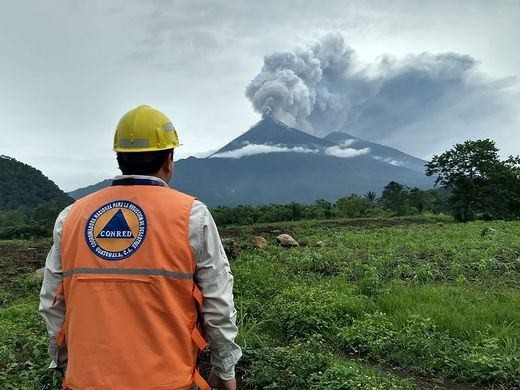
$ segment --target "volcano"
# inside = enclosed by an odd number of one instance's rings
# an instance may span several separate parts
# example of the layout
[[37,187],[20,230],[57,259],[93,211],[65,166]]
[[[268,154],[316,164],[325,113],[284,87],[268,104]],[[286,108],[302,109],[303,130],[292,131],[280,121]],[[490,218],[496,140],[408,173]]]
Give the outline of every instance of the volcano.
[[[289,126],[269,116],[256,124],[246,132],[206,158],[189,157],[176,162],[174,178],[170,184],[173,188],[194,195],[211,207],[222,205],[282,203],[296,202],[311,203],[318,199],[334,201],[345,195],[365,193],[369,191],[381,192],[384,186],[392,180],[412,187],[431,188],[434,182],[424,174],[425,161],[384,145],[366,141],[343,132],[334,132],[321,139]],[[109,185],[111,180],[106,180],[95,185],[73,191],[69,194],[76,199]]]

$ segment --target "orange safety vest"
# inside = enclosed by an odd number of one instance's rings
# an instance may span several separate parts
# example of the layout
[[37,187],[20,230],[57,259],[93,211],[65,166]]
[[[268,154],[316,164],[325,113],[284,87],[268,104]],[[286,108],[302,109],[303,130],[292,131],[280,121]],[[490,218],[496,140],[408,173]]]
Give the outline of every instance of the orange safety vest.
[[68,360],[64,387],[76,390],[190,389],[197,385],[200,389],[210,389],[196,369],[197,353],[205,348],[206,343],[199,330],[202,295],[193,281],[196,263],[189,241],[189,218],[194,198],[161,185],[157,181],[142,179],[123,179],[114,181],[112,186],[101,190],[75,202],[64,224],[60,251],[63,271],[63,294],[66,306],[66,318],[57,344],[66,343]]

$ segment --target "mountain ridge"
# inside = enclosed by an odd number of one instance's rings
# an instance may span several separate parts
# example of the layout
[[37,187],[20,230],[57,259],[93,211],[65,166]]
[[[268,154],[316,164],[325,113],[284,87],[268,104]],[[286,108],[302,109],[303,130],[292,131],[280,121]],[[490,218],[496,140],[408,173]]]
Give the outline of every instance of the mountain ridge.
[[[265,118],[206,158],[189,157],[175,162],[175,171],[171,186],[181,191],[195,195],[211,207],[222,205],[301,202],[310,203],[320,198],[334,201],[347,194],[372,191],[381,192],[385,185],[394,180],[413,187],[428,188],[433,187],[433,181],[424,175],[424,161],[395,149],[369,142],[342,132],[334,132],[323,138],[319,138],[284,124],[272,118]],[[70,195],[77,198],[109,185],[111,181],[105,180],[97,184],[72,191]]]
[[[282,151],[310,152],[323,152],[334,155],[334,151],[339,152],[343,149],[350,148],[356,150],[370,149],[367,153],[377,160],[383,161],[393,165],[401,165],[419,172],[424,173],[426,161],[405,153],[397,149],[365,140],[342,131],[334,131],[321,138],[291,127],[271,117],[267,117],[253,125],[250,129],[210,155],[209,157],[217,157],[221,155],[225,157],[232,156],[231,152],[254,145],[264,145],[282,147],[289,150]],[[271,152],[281,151],[273,148]]]
[[59,207],[64,207],[73,202],[72,199],[39,170],[27,164],[5,155],[0,155],[0,211],[14,210],[20,207],[35,208],[43,204],[52,205]]
[[374,158],[389,162],[390,164],[395,165],[401,163],[407,167],[422,173],[424,173],[426,161],[414,156],[410,155],[399,150],[388,146],[368,141],[344,132],[337,131],[328,134],[323,138],[332,142],[339,143],[343,141],[353,139],[352,146],[356,145],[362,148],[370,148],[374,154]]
[[287,147],[305,146],[311,149],[316,149],[320,146],[333,146],[333,144],[323,139],[314,136],[297,129],[291,127],[271,117],[267,117],[253,125],[250,129],[233,140],[218,150],[213,155],[229,151],[234,150],[245,145],[245,143],[254,144],[278,145],[282,144]]

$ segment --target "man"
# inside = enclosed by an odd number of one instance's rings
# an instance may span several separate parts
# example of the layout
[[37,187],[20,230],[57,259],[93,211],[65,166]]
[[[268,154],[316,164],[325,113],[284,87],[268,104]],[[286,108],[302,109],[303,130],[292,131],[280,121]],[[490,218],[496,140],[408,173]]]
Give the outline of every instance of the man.
[[50,339],[51,367],[64,372],[64,389],[140,389],[210,389],[196,369],[197,354],[205,348],[204,332],[208,336],[213,370],[208,381],[212,387],[230,390],[236,389],[234,368],[242,353],[234,341],[237,331],[232,291],[233,279],[214,221],[205,205],[189,196],[167,187],[173,173],[173,149],[179,146],[176,130],[164,114],[148,106],[140,106],[126,113],[118,124],[114,139],[114,148],[122,175],[115,178],[111,186],[76,201],[58,216],[53,235],[54,243],[48,255],[40,298],[40,312],[45,319]]

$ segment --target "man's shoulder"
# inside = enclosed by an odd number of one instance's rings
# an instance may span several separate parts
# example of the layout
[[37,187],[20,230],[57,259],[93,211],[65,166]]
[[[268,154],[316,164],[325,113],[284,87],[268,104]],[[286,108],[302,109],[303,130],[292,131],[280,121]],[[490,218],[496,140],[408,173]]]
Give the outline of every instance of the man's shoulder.
[[191,212],[191,216],[193,217],[195,216],[203,218],[208,215],[210,215],[210,212],[206,204],[199,200],[195,198],[192,205]]
[[73,203],[64,208],[58,215],[57,217],[57,221],[64,221],[68,215],[75,204],[75,202],[73,202]]
[[195,198],[193,203],[193,207],[196,207],[201,209],[208,210],[208,209],[207,205],[203,202],[196,198]]

